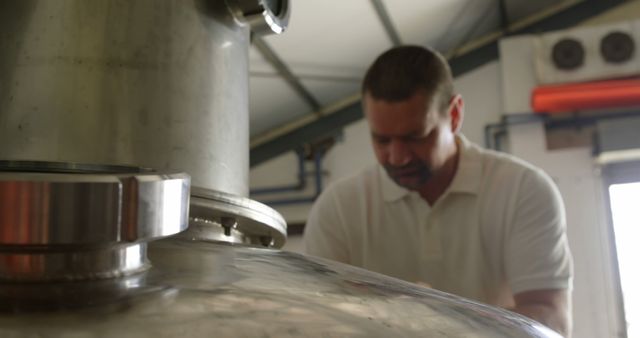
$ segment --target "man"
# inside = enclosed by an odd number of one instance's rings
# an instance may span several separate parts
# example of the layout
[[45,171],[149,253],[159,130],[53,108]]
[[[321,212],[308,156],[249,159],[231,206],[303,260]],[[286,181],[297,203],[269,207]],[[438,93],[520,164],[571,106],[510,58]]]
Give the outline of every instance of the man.
[[402,46],[384,52],[369,69],[362,85],[363,107],[370,129],[374,151],[379,164],[353,177],[340,181],[326,189],[311,210],[305,233],[305,245],[308,253],[350,264],[490,304],[505,307],[539,321],[568,336],[571,328],[570,297],[572,262],[567,243],[564,208],[557,188],[543,171],[509,155],[485,150],[469,142],[459,133],[463,118],[463,99],[454,93],[450,68],[443,56],[418,46]]

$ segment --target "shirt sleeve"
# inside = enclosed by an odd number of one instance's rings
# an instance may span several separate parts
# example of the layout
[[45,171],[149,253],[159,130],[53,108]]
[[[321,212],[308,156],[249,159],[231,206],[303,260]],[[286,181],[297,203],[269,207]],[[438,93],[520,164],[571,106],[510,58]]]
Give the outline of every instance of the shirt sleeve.
[[320,196],[314,204],[311,210],[305,227],[304,236],[304,244],[306,253],[311,255],[325,258],[349,264],[349,252],[347,238],[342,217],[340,217],[340,205],[337,199],[336,190],[329,187]]
[[506,251],[505,259],[506,275],[513,293],[515,294],[525,291],[548,289],[567,289],[571,288],[573,269],[572,259],[566,236],[566,219],[564,207],[560,193],[555,185],[548,175],[539,170],[528,170],[524,175],[518,187],[514,212],[512,221],[509,225],[508,239],[505,247]]

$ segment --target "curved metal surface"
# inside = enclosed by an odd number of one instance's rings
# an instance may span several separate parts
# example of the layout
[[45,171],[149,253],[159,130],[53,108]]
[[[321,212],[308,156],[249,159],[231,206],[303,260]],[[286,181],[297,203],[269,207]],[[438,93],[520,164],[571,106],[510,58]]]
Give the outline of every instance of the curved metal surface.
[[149,256],[154,267],[143,274],[120,279],[87,282],[38,285],[0,285],[0,336],[7,338],[31,336],[64,337],[179,337],[365,337],[558,337],[549,330],[516,314],[471,302],[460,298],[345,265],[282,251],[203,242],[192,242],[170,238],[149,244]]
[[187,227],[189,193],[189,177],[184,174],[136,173],[125,174],[120,172],[99,174],[94,170],[109,170],[108,166],[71,165],[67,167],[59,163],[26,163],[12,162],[9,167],[38,171],[51,170],[67,171],[72,169],[77,173],[18,172],[0,171],[0,280],[27,281],[75,280],[84,279],[109,278],[135,273],[147,268],[145,241],[178,233]]
[[180,236],[187,238],[217,240],[228,242],[252,244],[279,248],[283,246],[286,240],[286,222],[278,212],[268,206],[248,198],[233,195],[222,192],[194,187],[191,191],[190,212],[190,228]]
[[190,173],[195,185],[243,196],[248,195],[248,64],[249,28],[238,24],[223,1],[199,0],[141,0],[131,1],[109,0],[0,0],[0,78],[2,82],[0,93],[0,158],[8,160],[32,160],[89,163],[128,164],[164,171]]
[[0,246],[31,245],[104,245],[120,242],[134,242],[175,234],[187,228],[187,215],[189,196],[189,177],[185,174],[84,174],[30,173],[0,172]]
[[23,247],[19,249],[0,246],[0,280],[8,283],[78,281],[121,277],[141,272],[149,268],[146,252],[146,243],[95,247],[78,247],[60,246],[43,248]]

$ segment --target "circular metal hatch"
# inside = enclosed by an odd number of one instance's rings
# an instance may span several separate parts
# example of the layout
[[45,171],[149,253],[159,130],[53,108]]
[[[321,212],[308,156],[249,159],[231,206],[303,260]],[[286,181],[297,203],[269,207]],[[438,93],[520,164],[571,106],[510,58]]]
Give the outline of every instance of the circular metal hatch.
[[250,199],[218,191],[193,187],[191,193],[189,220],[190,222],[189,229],[179,236],[194,239],[221,240],[225,242],[251,244],[260,246],[280,248],[284,245],[286,238],[286,222],[278,212],[266,205]]

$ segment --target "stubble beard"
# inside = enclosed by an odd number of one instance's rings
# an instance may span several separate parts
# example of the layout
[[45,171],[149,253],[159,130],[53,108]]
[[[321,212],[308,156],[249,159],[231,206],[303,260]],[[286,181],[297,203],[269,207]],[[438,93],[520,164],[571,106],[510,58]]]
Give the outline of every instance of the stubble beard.
[[388,175],[394,182],[400,186],[410,190],[418,190],[424,186],[433,176],[432,170],[429,167],[422,163],[411,163],[404,166],[399,167],[388,165],[384,165],[384,168]]

